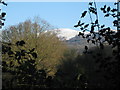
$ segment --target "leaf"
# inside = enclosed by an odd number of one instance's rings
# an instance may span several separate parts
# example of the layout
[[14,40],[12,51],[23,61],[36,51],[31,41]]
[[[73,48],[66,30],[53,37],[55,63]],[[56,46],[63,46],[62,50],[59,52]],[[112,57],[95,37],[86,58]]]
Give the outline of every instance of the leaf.
[[17,41],[16,44],[18,46],[22,46],[26,43],[22,40],[21,41]]
[[78,36],[83,35],[85,35],[83,33],[79,32]]
[[117,17],[117,15],[116,14],[112,14],[113,17]]
[[105,9],[103,8],[99,8],[103,11]]
[[94,31],[94,26],[92,24],[90,33],[93,33]]
[[85,48],[86,52],[88,49],[88,47],[86,45]]
[[92,43],[95,44],[95,42],[96,41],[92,40]]
[[107,9],[107,11],[108,13],[111,9],[109,6]]
[[25,43],[22,39],[19,44],[21,46],[23,46]]
[[84,11],[82,14],[81,18],[82,18],[86,15],[87,11]]
[[105,27],[105,25],[102,25],[101,28]]
[[84,25],[84,23],[81,23],[80,26]]
[[81,27],[80,29],[83,30],[85,28]]
[[83,30],[84,33],[86,30]]
[[118,10],[113,8],[113,9],[110,11],[115,12]]
[[25,50],[21,50],[21,56],[25,56],[26,51]]
[[87,24],[83,27],[86,28],[90,25],[88,24]]
[[32,52],[36,49],[34,47],[32,50],[28,50],[31,52]]
[[93,13],[97,15],[97,12],[96,11]]
[[83,36],[82,34],[82,38],[85,38],[84,34]]
[[81,21],[79,20],[78,24],[76,25],[73,26],[76,27],[80,26]]
[[109,32],[111,30],[109,26],[108,28],[106,28]]
[[37,58],[37,54],[35,53],[31,53],[31,55],[35,58]]
[[114,26],[117,26],[118,24],[118,20],[114,20],[113,22]]
[[103,17],[108,17],[110,15],[108,14],[107,14]]
[[2,4],[7,6],[7,5],[4,1],[0,3],[2,3]]
[[92,7],[93,2],[89,2],[89,6],[90,4]]
[[98,24],[98,19],[96,19],[95,24]]
[[78,25],[80,25],[81,21],[79,19]]
[[104,5],[104,10],[106,7],[106,5]]
[[16,45],[19,46],[20,41],[18,41],[17,40]]
[[87,41],[89,44],[90,39],[88,39]]
[[1,16],[2,14],[2,17],[5,17],[6,13],[4,12],[2,12]]
[[114,5],[117,5],[119,3],[114,3]]
[[78,27],[80,25],[74,25],[74,27]]
[[105,9],[103,12],[104,13],[106,13]]

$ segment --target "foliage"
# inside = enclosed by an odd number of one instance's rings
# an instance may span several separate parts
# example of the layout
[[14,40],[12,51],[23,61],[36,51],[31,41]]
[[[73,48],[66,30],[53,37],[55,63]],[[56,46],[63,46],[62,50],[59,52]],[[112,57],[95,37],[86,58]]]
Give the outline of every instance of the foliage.
[[[84,72],[87,77],[88,83],[88,88],[109,88],[109,86],[111,82],[108,83],[108,81],[105,76],[108,76],[108,72],[106,67],[105,69],[104,67],[109,61],[113,61],[115,60],[115,56],[112,55],[112,50],[111,46],[103,46],[106,48],[102,49],[99,49],[99,47],[93,47],[89,49],[87,53],[82,55],[78,55],[76,58],[76,63],[80,64],[83,69],[84,67]],[[101,62],[103,63],[100,63]]]
[[84,69],[81,65],[82,64],[77,61],[79,61],[77,57],[78,56],[76,50],[74,49],[71,49],[67,50],[64,54],[64,58],[62,58],[61,63],[59,66],[58,64],[57,71],[55,74],[54,80],[57,81],[58,85],[56,85],[56,87],[69,88],[87,88],[88,83],[87,79],[87,75],[86,77]]
[[[2,11],[1,7],[0,10],[0,31],[4,25],[4,24],[6,13]],[[2,87],[1,83],[2,85],[2,62],[1,51],[0,53],[0,90]],[[7,7],[7,5],[4,1],[0,0],[0,5],[6,5]],[[1,30],[0,33],[0,41],[2,40],[1,35]],[[1,42],[0,43],[0,52],[1,50]]]
[[[3,74],[4,72],[3,81],[3,87],[4,89],[17,88],[22,88],[24,85],[24,88],[32,88],[37,86],[37,88],[43,88],[47,87],[46,82],[46,81],[50,76],[47,78],[47,74],[45,70],[42,69],[38,70],[37,71],[35,59],[37,58],[37,53],[35,52],[35,48],[34,48],[30,50],[22,49],[20,48],[24,46],[23,44],[19,44],[18,46],[18,42],[24,42],[25,45],[25,42],[23,41],[19,41],[15,44],[17,47],[21,46],[18,50],[14,52],[11,48],[12,45],[6,44],[4,43],[2,47],[3,47],[2,50],[2,54],[7,54],[9,57],[10,58],[14,59],[10,61],[9,64],[6,64],[9,62],[7,62],[3,60],[2,63],[3,68],[2,69]],[[9,73],[10,75],[8,76],[12,75],[12,77],[7,80],[7,75],[6,77],[4,76],[8,74]],[[18,64],[18,66],[16,66],[14,62],[12,61],[16,61]],[[8,84],[8,86],[4,86],[6,85]]]
[[[94,44],[96,44],[99,48],[100,49],[104,49],[105,44],[111,46],[113,50],[112,52],[115,57],[115,59],[111,61],[111,56],[105,57],[106,58],[101,58],[101,55],[103,55],[104,56],[100,51],[100,55],[96,57],[96,63],[99,63],[100,67],[99,70],[105,71],[104,77],[109,81],[109,85],[108,86],[105,82],[104,85],[105,83],[104,89],[105,87],[109,88],[107,87],[117,87],[115,88],[119,87],[120,80],[118,79],[120,75],[119,76],[120,66],[119,68],[120,60],[120,38],[119,40],[120,36],[120,31],[116,32],[110,29],[112,28],[108,27],[105,27],[105,25],[100,25],[98,15],[97,9],[98,9],[96,5],[96,2],[90,2],[89,4],[88,11],[84,11],[82,14],[81,19],[84,18],[87,13],[88,13],[90,17],[91,23],[89,24],[82,23],[82,22],[80,19],[77,25],[74,26],[76,27],[80,27],[80,30],[83,32],[80,32],[78,36],[83,36],[81,37],[86,38],[88,43],[91,42]],[[110,6],[104,5],[105,6],[99,9],[105,14],[104,17],[107,17],[112,16],[115,20],[114,19],[113,24],[115,27],[119,27],[118,24],[118,20],[116,20],[118,16],[120,16],[118,12],[117,14],[117,9],[115,8],[111,8]],[[90,34],[89,34],[85,36],[84,33],[85,31],[89,30],[90,30]],[[85,45],[86,53],[89,53],[87,52],[88,47],[86,46]],[[96,19],[93,19],[92,15],[95,15]],[[98,58],[100,58],[102,59],[98,61]],[[119,3],[115,3],[116,6]],[[89,28],[91,29],[88,29]]]
[[[0,29],[1,29],[3,25],[4,27],[4,22],[2,21],[5,21],[5,17],[6,13],[4,12],[1,13],[1,8],[0,11]],[[6,5],[7,7],[7,5],[4,1],[0,0],[0,4]]]
[[[27,50],[25,47],[24,49],[21,47],[24,47],[26,43],[22,39],[21,41],[17,41],[16,44],[4,43],[2,43],[3,48],[2,49],[2,54],[5,55],[5,54],[9,56],[9,64],[8,63],[8,59],[6,62],[4,58],[2,62],[3,70],[3,89],[13,89],[17,88],[21,89],[25,88],[29,89],[40,88],[52,88],[50,87],[59,88],[63,87],[66,88],[86,88],[87,82],[86,75],[85,77],[84,72],[81,68],[80,65],[77,65],[77,62],[74,61],[76,56],[76,52],[74,50],[70,50],[68,54],[68,50],[65,54],[65,57],[67,58],[62,58],[67,60],[61,60],[64,62],[57,68],[57,72],[53,75],[55,76],[48,76],[45,69],[39,69],[39,71],[36,67],[37,63],[34,61],[37,59],[38,55],[36,52],[36,48],[34,48]],[[16,46],[18,49],[17,51],[13,51],[12,46]],[[18,65],[16,67],[16,64],[14,62],[15,60]],[[72,80],[72,82],[69,82],[69,80]],[[72,67],[71,68],[71,69],[68,68]],[[72,56],[75,55],[74,57]]]
[[[55,68],[59,63],[59,59],[64,55],[62,55],[66,48],[65,44],[57,38],[56,34],[50,33],[52,32],[48,32],[45,30],[52,29],[53,27],[49,25],[46,21],[40,19],[40,21],[39,21],[38,17],[33,23],[31,20],[26,20],[25,22],[21,23],[20,24],[15,26],[11,26],[8,28],[4,30],[3,31],[3,37],[2,37],[4,42],[10,42],[11,44],[15,44],[19,45],[20,43],[21,47],[23,43],[24,45],[24,42],[19,42],[17,41],[23,40],[27,43],[21,48],[23,49],[25,48],[29,50],[29,49],[34,48],[36,48],[36,52],[38,53],[38,56],[36,60],[38,70],[39,69],[43,68],[46,69],[49,74],[54,74],[56,70]],[[19,49],[15,46],[13,46],[11,47],[13,51],[15,51]],[[6,59],[6,56],[5,57]]]

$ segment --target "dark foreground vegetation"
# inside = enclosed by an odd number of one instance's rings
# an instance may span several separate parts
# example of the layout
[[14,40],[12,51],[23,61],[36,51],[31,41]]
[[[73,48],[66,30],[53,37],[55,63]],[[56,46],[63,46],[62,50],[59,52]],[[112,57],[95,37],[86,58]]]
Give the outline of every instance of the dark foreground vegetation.
[[[103,50],[98,49],[100,48],[91,48],[93,49],[88,51],[90,51],[90,54],[76,55],[76,52],[73,50],[64,53],[64,59],[63,57],[60,64],[56,66],[56,72],[54,72],[54,75],[49,75],[46,70],[47,69],[41,68],[43,69],[37,69],[36,64],[37,66],[36,60],[38,56],[36,52],[35,48],[29,49],[30,50],[22,49],[21,48],[24,46],[25,42],[23,41],[18,41],[16,44],[17,47],[19,47],[19,50],[15,51],[15,52],[11,49],[11,45],[7,43],[8,44],[3,44],[2,53],[4,55],[8,55],[9,59],[14,59],[14,61],[11,60],[9,63],[8,61],[3,59],[2,63],[3,69],[2,67],[2,72],[3,78],[2,76],[3,89],[13,89],[17,88],[22,89],[28,88],[32,89],[37,88],[105,88],[116,87],[117,84],[113,81],[112,83],[109,73],[111,73],[109,69],[113,68],[112,67],[106,68],[104,68],[107,63],[107,62],[111,61],[111,62],[115,60],[115,58],[112,54],[112,50],[111,47],[105,46],[105,49]],[[100,65],[101,59],[103,63],[101,64]],[[16,63],[17,64],[19,65],[16,66]]]

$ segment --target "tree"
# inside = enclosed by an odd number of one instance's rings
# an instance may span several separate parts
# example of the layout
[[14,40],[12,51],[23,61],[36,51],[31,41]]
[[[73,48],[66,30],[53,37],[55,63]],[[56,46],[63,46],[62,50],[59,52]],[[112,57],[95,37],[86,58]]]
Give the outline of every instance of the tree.
[[[5,17],[6,13],[1,11],[3,10],[0,8],[0,28],[1,30],[4,25]],[[2,79],[1,81],[2,75],[2,59],[1,55],[2,57],[1,53],[0,51],[0,88],[1,89],[2,88],[1,83],[2,85]],[[2,45],[1,44],[2,37],[1,39],[1,34],[2,34],[0,30],[0,50],[1,51],[2,46],[1,48]],[[7,5],[4,1],[0,0],[0,4],[4,5],[8,6]]]
[[[15,88],[23,89],[28,88],[26,89],[42,88],[47,88],[51,86],[47,85],[51,82],[47,80],[52,76],[47,76],[47,74],[45,70],[44,69],[40,69],[38,70],[36,66],[37,65],[35,59],[36,61],[37,55],[35,48],[31,49],[32,50],[27,50],[22,48],[25,44],[26,43],[22,40],[23,41],[17,41],[15,45],[14,46],[18,47],[18,50],[17,51],[13,51],[11,47],[12,45],[7,43],[5,44],[4,42],[2,50],[2,55],[8,54],[7,55],[10,57],[8,58],[9,60],[9,65],[8,63],[8,59],[7,61],[2,61],[2,66],[3,66],[2,70],[3,76],[2,80],[3,82],[3,89],[17,89]],[[13,59],[14,60],[10,60],[9,58]],[[16,65],[17,63],[17,67]],[[14,62],[15,61],[17,62]]]
[[[47,73],[48,71],[50,75],[51,74],[55,73],[56,70],[55,69],[56,65],[59,64],[59,59],[61,58],[64,51],[66,47],[64,43],[62,41],[58,40],[60,39],[56,36],[57,35],[50,32],[48,32],[45,30],[53,29],[53,27],[45,21],[41,19],[35,18],[36,19],[33,23],[31,20],[26,20],[25,22],[21,23],[18,25],[11,26],[8,28],[4,30],[3,31],[3,41],[8,43],[8,42],[12,44],[16,44],[17,41],[19,41],[23,40],[27,43],[25,44],[23,49],[25,48],[29,50],[29,49],[34,48],[35,48],[38,55],[37,59],[36,60],[37,65],[36,65],[38,69],[39,69],[43,68],[47,70]],[[15,47],[17,46],[12,46],[12,48],[14,51],[19,50]],[[5,58],[7,58],[6,56]]]
[[[118,88],[119,86],[120,80],[117,78],[120,78],[119,71],[120,73],[120,57],[119,59],[120,55],[120,32],[118,31],[116,32],[110,29],[112,28],[108,27],[105,27],[105,25],[101,25],[99,22],[98,14],[97,10],[98,10],[96,3],[97,2],[90,2],[89,4],[88,11],[84,11],[81,16],[81,20],[83,18],[85,18],[86,14],[89,14],[91,22],[91,23],[87,24],[83,23],[82,22],[80,19],[77,25],[74,26],[76,27],[80,27],[80,30],[83,31],[79,33],[79,36],[81,36],[86,39],[88,43],[91,42],[92,42],[92,43],[97,45],[99,49],[104,49],[105,44],[106,45],[110,45],[112,48],[113,58],[115,55],[115,59],[114,59],[111,61],[110,57],[112,56],[104,57],[104,54],[103,57],[105,58],[100,58],[102,59],[98,61],[97,57],[96,59],[97,63],[99,63],[99,70],[101,70],[107,73],[104,74],[104,78],[110,82],[108,83],[106,83],[104,87],[104,88],[108,87],[107,88],[111,87]],[[120,8],[115,9],[117,8],[111,8],[110,6],[105,5],[99,9],[104,13],[104,17],[107,17],[112,16],[114,18],[113,25],[118,28],[120,24],[119,25],[119,21],[118,17],[120,17],[119,11],[117,14],[117,10]],[[87,30],[91,31],[90,32],[90,34],[86,35],[84,35],[84,32]],[[119,5],[119,1],[118,3],[114,3],[114,5]],[[93,19],[92,15],[95,15],[95,18]],[[86,48],[88,49],[87,45],[86,47],[85,45],[85,50]],[[86,55],[88,52],[88,50],[86,50]],[[102,52],[99,52],[99,54],[102,54]],[[96,56],[98,57],[100,56]],[[89,28],[91,29],[88,29]]]

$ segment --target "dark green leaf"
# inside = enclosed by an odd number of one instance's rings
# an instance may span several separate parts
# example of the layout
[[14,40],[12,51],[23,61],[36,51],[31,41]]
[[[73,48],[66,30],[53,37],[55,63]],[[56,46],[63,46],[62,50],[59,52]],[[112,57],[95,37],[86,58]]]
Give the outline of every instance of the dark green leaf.
[[81,18],[85,17],[85,16],[87,12],[88,11],[84,11],[82,14]]
[[95,44],[95,42],[96,41],[92,40],[92,43]]
[[19,46],[20,41],[18,41],[17,40],[16,45]]
[[80,29],[83,30],[85,28],[81,27]]
[[23,46],[25,43],[22,39],[19,44],[21,46]]
[[7,5],[4,1],[0,3],[2,3],[2,4],[7,6]]
[[110,15],[108,14],[107,14],[103,17],[108,17]]
[[88,49],[88,47],[86,45],[85,48],[86,52]]
[[31,53],[34,58],[37,58],[37,54],[35,53]]
[[22,40],[21,41],[17,41],[16,44],[18,46],[22,46],[26,43]]
[[88,24],[87,24],[83,27],[86,28],[90,25]]
[[114,3],[114,5],[117,5],[119,3]]
[[90,39],[88,39],[87,41],[89,44]]
[[85,35],[83,33],[79,32],[78,36],[83,35]]
[[31,51],[30,49],[30,52],[34,52],[35,48],[34,47]]
[[103,8],[99,8],[103,11],[105,9]]
[[74,27],[78,27],[80,25],[74,25]]
[[2,17],[5,17],[6,13],[4,12],[2,12],[1,16],[2,14]]
[[105,9],[103,12],[104,13],[106,13]]
[[93,2],[89,2],[89,6],[90,4],[92,7]]
[[107,9],[107,11],[108,13],[111,9],[109,6]]
[[79,19],[78,25],[80,25],[81,21]]
[[96,19],[95,24],[98,24],[98,19]]
[[110,11],[115,12],[117,11],[117,9],[113,9]]
[[106,7],[106,5],[104,5],[104,10]]
[[81,23],[80,26],[84,25],[84,23]]
[[105,25],[102,25],[101,28],[105,27]]

